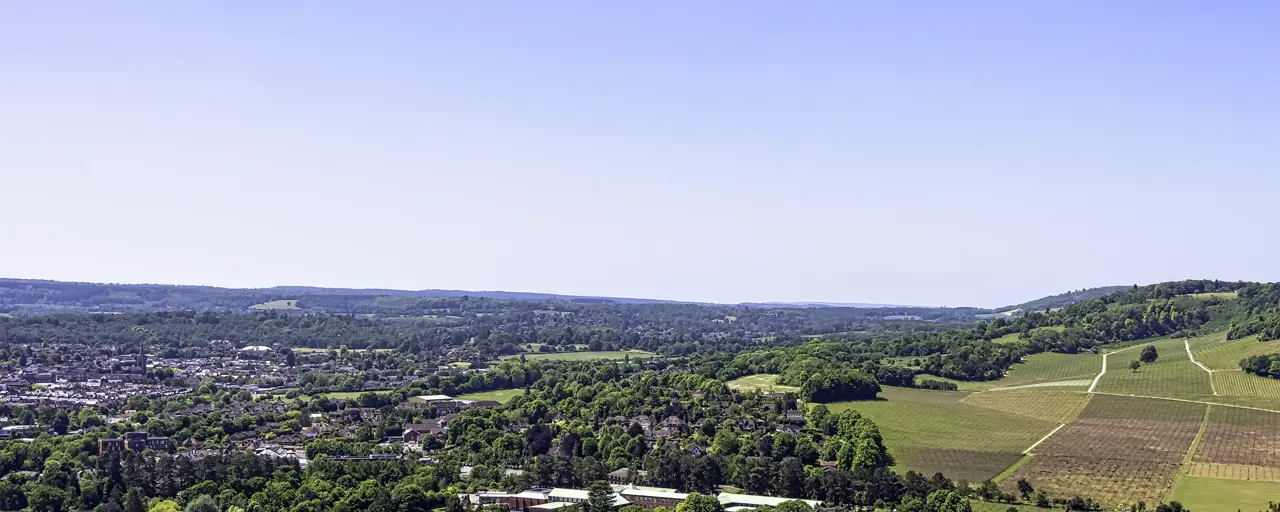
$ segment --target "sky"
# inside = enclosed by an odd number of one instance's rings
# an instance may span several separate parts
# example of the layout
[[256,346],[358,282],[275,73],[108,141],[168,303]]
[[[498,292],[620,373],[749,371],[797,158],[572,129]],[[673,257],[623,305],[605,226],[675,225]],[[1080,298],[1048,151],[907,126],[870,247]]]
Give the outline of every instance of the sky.
[[0,0],[0,277],[258,287],[278,285],[528,291],[719,302],[818,301],[995,307],[1085,287],[1197,278],[1280,280],[1280,1],[977,1],[309,2],[27,2]]

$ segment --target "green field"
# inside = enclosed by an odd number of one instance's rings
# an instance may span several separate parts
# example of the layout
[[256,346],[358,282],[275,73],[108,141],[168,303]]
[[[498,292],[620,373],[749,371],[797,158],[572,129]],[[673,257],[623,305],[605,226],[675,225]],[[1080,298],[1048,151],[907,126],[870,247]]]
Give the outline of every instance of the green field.
[[496,390],[465,394],[454,397],[460,400],[493,400],[504,404],[513,398],[523,393],[523,389],[508,389],[504,390]]
[[1024,386],[1036,384],[1045,385],[1052,383],[1063,384],[1059,389],[1088,389],[1088,382],[1082,384],[1078,381],[1091,380],[1100,371],[1102,355],[1090,353],[1076,354],[1066,354],[1050,352],[1044,352],[1025,357],[1023,363],[1012,366],[1004,378],[989,383],[995,387],[1005,387]]
[[834,411],[852,408],[871,418],[879,427],[899,471],[913,470],[929,476],[940,471],[952,478],[980,481],[993,477],[1021,458],[1023,451],[1040,438],[1057,427],[1058,423],[962,402],[970,393],[948,392],[885,387],[880,400],[834,403],[829,406]]
[[1234,299],[1239,297],[1237,292],[1209,292],[1205,293],[1188,294],[1184,296],[1201,299],[1216,298]]
[[467,369],[471,368],[472,364],[471,362],[464,362],[461,361],[457,362],[452,362],[447,365],[456,368]]
[[1188,510],[1196,511],[1237,510],[1252,512],[1266,510],[1269,501],[1280,501],[1280,482],[1237,480],[1196,477],[1185,475],[1179,475],[1165,501],[1180,501]]
[[295,310],[299,309],[297,306],[297,299],[293,300],[276,300],[250,306],[250,309],[263,310]]
[[1225,332],[1214,336],[1221,341],[1197,344],[1195,340],[1191,340],[1192,349],[1197,360],[1214,370],[1240,370],[1239,362],[1250,356],[1280,353],[1280,340],[1261,342],[1254,336],[1228,342],[1225,338]]
[[1034,507],[1029,505],[1018,505],[1002,503],[994,503],[975,500],[970,501],[973,512],[1007,512],[1011,507],[1020,512],[1043,511],[1049,510]]
[[[650,352],[636,350],[629,351],[612,351],[578,352],[536,353],[527,353],[523,354],[527,360],[554,360],[581,361],[605,359],[620,360],[628,357],[634,359],[654,357],[658,355]],[[509,356],[504,356],[500,359],[518,359],[521,355],[511,355]]]
[[1066,423],[1075,418],[1088,402],[1091,395],[1080,391],[1063,391],[1052,388],[1027,388],[1014,390],[994,391],[972,394],[961,401],[966,404],[1020,415],[1057,423]]
[[[1113,354],[1108,357],[1106,374],[1099,380],[1096,392],[1127,394],[1195,399],[1213,399],[1209,374],[1189,360],[1182,339],[1166,339],[1141,344],[1123,352]],[[1136,372],[1129,369],[1128,364],[1139,357],[1142,347],[1155,345],[1159,356],[1156,362],[1142,365]]]
[[796,387],[776,384],[777,374],[757,374],[743,377],[727,382],[728,387],[732,389],[745,390],[759,390],[763,392],[794,392],[800,389]]

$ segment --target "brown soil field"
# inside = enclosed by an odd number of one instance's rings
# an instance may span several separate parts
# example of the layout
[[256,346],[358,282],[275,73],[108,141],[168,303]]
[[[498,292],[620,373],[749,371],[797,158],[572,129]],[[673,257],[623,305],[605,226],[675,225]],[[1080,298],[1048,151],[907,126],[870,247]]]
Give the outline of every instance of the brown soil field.
[[1068,497],[1075,494],[1091,496],[1109,508],[1139,501],[1158,503],[1169,490],[1185,456],[1199,430],[1207,405],[1096,394],[1077,418],[1036,448],[1036,454],[1001,483],[1009,487],[1021,477],[1054,496]]
[[1208,422],[1193,459],[1197,463],[1225,464],[1280,468],[1280,414],[1269,412],[1230,407],[1212,406]]

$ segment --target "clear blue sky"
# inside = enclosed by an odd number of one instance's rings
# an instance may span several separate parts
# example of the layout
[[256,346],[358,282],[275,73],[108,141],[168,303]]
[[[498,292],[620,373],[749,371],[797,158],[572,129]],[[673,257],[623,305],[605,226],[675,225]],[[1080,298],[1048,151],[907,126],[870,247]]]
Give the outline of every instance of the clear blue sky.
[[717,301],[806,300],[996,306],[1083,287],[1191,278],[1280,280],[1280,1],[981,1],[967,2],[168,2],[0,2],[0,276],[73,280],[257,286],[284,284],[359,287],[493,289]]

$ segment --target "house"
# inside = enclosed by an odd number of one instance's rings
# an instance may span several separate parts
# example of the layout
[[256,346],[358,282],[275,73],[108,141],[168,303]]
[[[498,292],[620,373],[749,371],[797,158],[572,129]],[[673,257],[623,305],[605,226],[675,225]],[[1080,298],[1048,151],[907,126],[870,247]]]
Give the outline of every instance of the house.
[[794,421],[801,422],[805,421],[804,415],[803,411],[797,410],[787,410],[784,415],[785,419],[789,421]]
[[426,423],[412,424],[406,425],[401,437],[404,442],[420,443],[427,437],[441,435],[444,431],[444,426],[438,421],[430,421]]
[[120,453],[126,451],[141,452],[149,449],[156,451],[168,451],[172,448],[168,437],[149,437],[146,432],[131,432],[125,434],[124,438],[109,438],[99,439],[99,456],[109,453]]
[[672,415],[662,421],[661,425],[665,428],[670,429],[674,431],[683,432],[688,430],[688,424],[676,416]]
[[630,468],[622,468],[607,474],[608,483],[621,485],[637,483],[642,483],[647,481],[648,473],[644,470],[634,470]]
[[763,506],[776,507],[781,504],[790,501],[800,501],[805,503],[815,509],[819,507],[822,502],[815,500],[798,500],[790,498],[727,493],[722,493],[717,497],[721,504],[727,512],[735,512],[753,509]]

